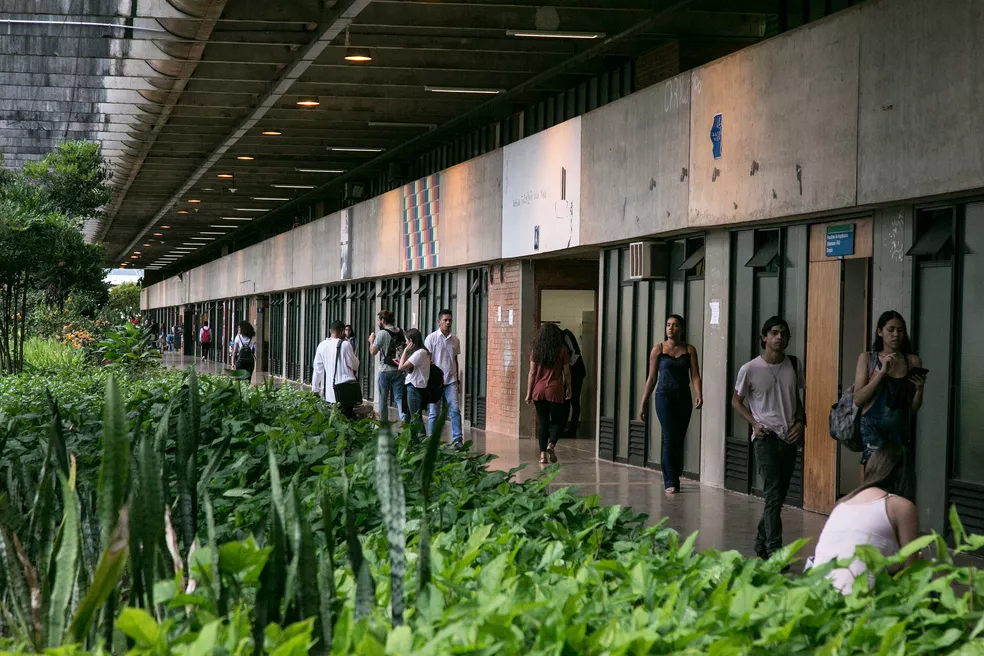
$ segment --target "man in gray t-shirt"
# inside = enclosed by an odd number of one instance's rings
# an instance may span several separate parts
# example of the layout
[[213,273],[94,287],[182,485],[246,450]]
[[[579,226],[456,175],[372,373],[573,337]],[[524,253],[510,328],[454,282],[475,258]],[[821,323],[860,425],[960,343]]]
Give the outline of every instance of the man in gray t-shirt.
[[765,505],[755,541],[756,554],[765,560],[783,546],[781,512],[795,468],[798,450],[802,440],[805,424],[805,413],[798,391],[805,386],[803,370],[796,358],[785,353],[790,335],[788,324],[780,317],[772,317],[766,321],[760,334],[765,351],[763,355],[743,365],[739,371],[731,406],[751,425],[754,452],[764,481]]
[[393,311],[383,310],[377,316],[378,333],[369,334],[370,353],[374,355],[379,354],[378,393],[378,414],[382,420],[388,420],[388,405],[390,397],[394,400],[402,422],[406,423],[410,420],[403,409],[404,386],[404,377],[398,370],[397,363],[402,353],[401,343],[405,345],[402,330],[393,326],[395,319]]

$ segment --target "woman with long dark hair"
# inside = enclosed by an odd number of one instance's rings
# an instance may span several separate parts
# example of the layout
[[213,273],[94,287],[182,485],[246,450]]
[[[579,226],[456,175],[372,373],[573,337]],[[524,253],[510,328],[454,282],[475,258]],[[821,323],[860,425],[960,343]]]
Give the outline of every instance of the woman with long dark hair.
[[557,462],[555,448],[566,426],[567,416],[567,401],[571,400],[572,388],[569,351],[565,345],[562,331],[554,323],[545,323],[540,328],[533,340],[527,386],[526,402],[535,406],[537,417],[537,430],[540,453],[540,463]]
[[[915,504],[906,498],[911,494],[912,483],[908,449],[899,443],[889,442],[872,452],[865,471],[865,482],[841,500],[831,513],[819,537],[815,551],[814,566],[832,561],[853,557],[859,545],[872,545],[887,557],[893,555],[919,535],[918,513]],[[829,576],[840,591],[847,593],[851,591],[855,579],[867,570],[859,559],[855,559],[848,568],[832,570]],[[904,562],[904,567],[911,565],[918,556],[912,555]]]
[[909,444],[912,413],[921,408],[926,377],[924,373],[911,371],[921,367],[921,359],[913,352],[904,318],[897,311],[887,311],[880,316],[871,350],[861,354],[857,362],[853,401],[862,414],[860,423],[861,435],[864,446],[861,463],[866,464],[873,451],[888,443]]
[[[640,420],[645,421],[648,411],[649,397],[656,391],[656,410],[662,432],[661,443],[661,466],[666,494],[673,494],[680,491],[680,476],[683,467],[684,451],[684,442],[693,410],[702,406],[702,384],[696,348],[685,341],[685,320],[679,315],[673,314],[668,317],[665,326],[665,339],[651,350],[649,357],[649,372],[639,410]],[[691,384],[695,395],[691,397]]]
[[404,400],[407,406],[406,411],[411,418],[411,422],[422,432],[424,427],[421,414],[425,407],[423,402],[430,375],[431,355],[424,345],[424,340],[419,330],[415,328],[405,330],[406,347],[399,360],[398,371],[406,373]]
[[238,370],[248,371],[251,380],[255,367],[255,331],[252,325],[247,321],[241,321],[238,327],[238,332],[234,342],[232,357],[232,361],[235,369]]

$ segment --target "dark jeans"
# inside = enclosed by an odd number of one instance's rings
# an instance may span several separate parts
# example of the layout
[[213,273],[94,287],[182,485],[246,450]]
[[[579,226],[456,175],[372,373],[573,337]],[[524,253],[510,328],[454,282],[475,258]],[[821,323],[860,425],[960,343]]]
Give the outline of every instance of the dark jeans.
[[424,409],[422,390],[410,385],[406,385],[405,392],[406,404],[410,422],[416,432],[418,431],[426,437],[425,426],[421,416]]
[[577,365],[571,367],[572,387],[572,394],[571,399],[568,403],[570,417],[566,432],[567,437],[571,438],[575,438],[578,430],[581,411],[581,397],[583,386],[586,376],[586,371],[583,364],[580,360]]
[[546,451],[548,444],[556,444],[564,431],[567,414],[567,403],[558,403],[538,400],[533,402],[536,410],[538,426],[537,431],[540,451]]
[[761,439],[756,439],[753,443],[756,457],[764,482],[764,497],[765,503],[762,517],[759,523],[755,543],[756,555],[765,558],[769,557],[783,546],[781,512],[795,468],[798,446],[774,437]]
[[660,423],[662,433],[661,466],[665,489],[672,488],[678,492],[680,488],[680,477],[684,462],[684,442],[693,410],[692,398],[689,390],[669,389],[656,392],[655,399],[656,413]]
[[405,375],[397,370],[389,370],[379,372],[377,387],[378,391],[378,413],[381,421],[388,421],[389,413],[388,406],[390,399],[392,399],[403,423],[409,423],[409,417],[405,411],[403,400],[405,384]]
[[211,346],[212,346],[211,342],[201,342],[201,352],[203,358],[208,359],[211,352]]

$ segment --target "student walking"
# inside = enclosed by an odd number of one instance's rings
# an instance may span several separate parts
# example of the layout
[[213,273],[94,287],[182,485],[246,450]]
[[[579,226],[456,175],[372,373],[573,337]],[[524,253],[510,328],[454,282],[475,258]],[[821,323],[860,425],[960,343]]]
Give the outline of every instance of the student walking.
[[211,352],[212,344],[212,336],[208,321],[206,319],[203,323],[199,333],[199,342],[201,346],[201,351],[202,355],[201,358],[203,362],[207,360]]
[[[915,504],[906,498],[911,492],[911,470],[907,448],[897,442],[887,442],[871,453],[865,472],[865,482],[841,500],[832,511],[817,541],[814,560],[814,567],[832,561],[853,558],[859,545],[872,545],[886,557],[896,554],[900,548],[919,536],[919,521]],[[854,559],[848,568],[833,569],[828,576],[843,594],[851,593],[855,579],[867,572],[862,560]],[[912,554],[901,567],[909,567],[917,558],[917,554]],[[869,587],[873,582],[869,577]]]
[[403,331],[393,325],[395,320],[393,312],[389,310],[383,310],[377,314],[378,333],[373,333],[368,336],[371,356],[379,355],[378,393],[378,414],[382,421],[388,421],[388,407],[391,398],[397,407],[402,423],[409,423],[409,418],[404,409],[405,376],[398,370],[400,358],[406,347],[406,342]]
[[[317,347],[313,365],[312,384],[312,391],[320,396],[326,402],[333,405],[338,403],[342,415],[349,419],[354,419],[354,403],[336,398],[336,386],[356,382],[360,362],[351,344],[343,338],[344,324],[336,320],[330,325],[330,336],[321,342]],[[327,383],[330,377],[331,384]]]
[[540,453],[540,463],[557,462],[555,448],[565,428],[567,419],[567,402],[572,398],[572,381],[569,352],[564,343],[562,331],[554,323],[546,323],[541,326],[533,341],[527,385],[526,402],[535,406],[537,417],[537,431]]
[[913,352],[903,317],[897,311],[887,311],[879,318],[871,351],[861,354],[857,362],[854,392],[854,402],[861,412],[862,464],[867,463],[873,452],[888,443],[902,444],[910,448],[910,429],[912,416],[922,405],[927,372],[922,369],[920,357]]
[[564,343],[570,355],[570,368],[572,380],[572,392],[570,400],[567,405],[569,411],[565,436],[572,439],[577,437],[581,410],[581,400],[583,385],[587,375],[586,368],[579,344],[573,332],[568,329],[563,329]]
[[795,466],[798,449],[803,437],[806,416],[798,391],[806,386],[802,365],[793,357],[785,353],[790,337],[789,327],[786,321],[778,317],[772,317],[765,322],[760,334],[764,354],[740,367],[731,406],[751,425],[753,447],[764,482],[765,505],[755,540],[756,555],[764,559],[771,557],[783,545],[781,514]]
[[439,328],[425,338],[424,347],[430,352],[433,361],[444,375],[443,398],[430,405],[428,434],[433,434],[444,402],[448,404],[452,431],[452,448],[459,451],[463,444],[462,424],[459,406],[459,371],[458,358],[460,354],[460,342],[456,335],[451,332],[453,316],[449,309],[442,309],[439,314]]
[[255,369],[255,331],[251,324],[247,321],[243,321],[239,324],[238,333],[233,343],[232,361],[236,370],[248,371],[250,381]]
[[[655,405],[661,429],[661,466],[666,494],[673,494],[680,491],[680,478],[684,462],[684,443],[693,410],[702,406],[702,384],[696,348],[686,343],[684,338],[685,322],[680,315],[671,315],[665,323],[665,339],[651,350],[649,357],[649,372],[639,410],[640,420],[645,421],[648,413],[649,399],[655,389],[656,396]],[[694,391],[693,398],[691,394],[691,384]]]
[[422,433],[424,429],[422,418],[422,413],[425,407],[426,391],[430,377],[431,354],[424,345],[423,339],[419,330],[414,327],[405,331],[405,339],[406,345],[399,360],[398,371],[405,373],[405,388],[406,412],[410,420]]

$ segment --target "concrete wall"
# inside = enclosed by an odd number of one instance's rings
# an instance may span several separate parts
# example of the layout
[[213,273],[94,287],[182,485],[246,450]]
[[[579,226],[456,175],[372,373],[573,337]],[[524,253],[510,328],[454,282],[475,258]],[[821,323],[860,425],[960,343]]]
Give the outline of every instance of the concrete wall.
[[[582,117],[580,245],[593,247],[667,232],[852,211],[883,211],[879,207],[923,196],[984,189],[984,47],[978,35],[984,12],[981,0],[871,0],[646,89]],[[165,281],[146,290],[143,307],[149,308],[337,281],[337,216],[325,226],[304,227],[186,273],[183,282]],[[503,154],[500,150],[442,172],[441,266],[465,266],[499,259],[505,251],[501,235]],[[401,271],[402,191],[397,190],[353,207],[353,278],[395,275]],[[723,117],[721,158],[713,158],[710,130],[715,114]],[[904,301],[904,290],[896,289],[878,305]]]
[[[701,462],[700,467],[701,483],[723,488],[725,479],[725,447],[728,407],[732,389],[728,374],[730,281],[731,257],[730,233],[723,231],[708,232],[705,238],[705,262],[714,264],[705,269],[705,305],[703,315],[705,327],[701,362],[703,405],[701,412]],[[718,303],[720,310],[717,324],[711,324],[711,303]]]
[[[873,227],[872,290],[871,294],[872,322],[882,313],[887,310],[897,310],[912,324],[912,266],[905,254],[913,243],[913,221],[911,205],[878,209],[874,214]],[[873,329],[868,336],[869,341],[873,336]]]
[[581,235],[582,243],[602,243],[639,237],[686,227],[689,197],[690,120],[689,115],[691,74],[688,72],[624,98],[584,116],[582,123],[582,144]]

